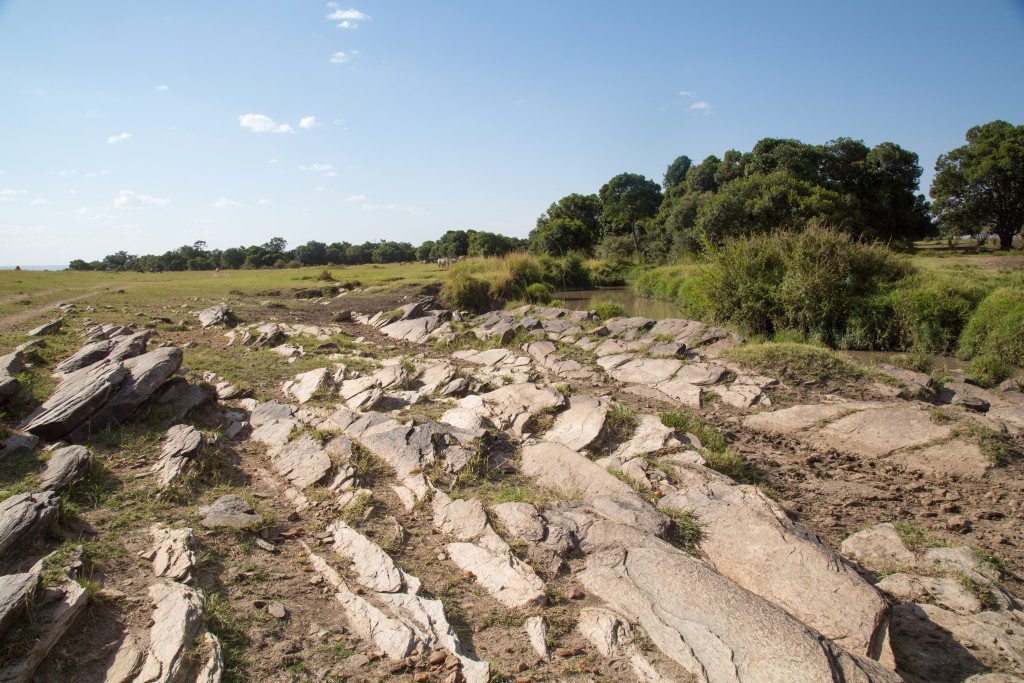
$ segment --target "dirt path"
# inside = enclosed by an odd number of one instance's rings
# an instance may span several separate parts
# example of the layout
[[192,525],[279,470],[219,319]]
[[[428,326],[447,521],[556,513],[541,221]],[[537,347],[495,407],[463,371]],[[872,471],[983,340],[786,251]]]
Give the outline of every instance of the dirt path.
[[[10,331],[19,327],[24,323],[44,314],[49,311],[56,310],[60,304],[78,302],[89,298],[109,288],[104,286],[91,289],[87,292],[30,308],[11,315],[0,318],[0,332]],[[37,296],[62,291],[58,289],[50,289],[33,293],[32,296]],[[8,302],[6,297],[0,303]]]

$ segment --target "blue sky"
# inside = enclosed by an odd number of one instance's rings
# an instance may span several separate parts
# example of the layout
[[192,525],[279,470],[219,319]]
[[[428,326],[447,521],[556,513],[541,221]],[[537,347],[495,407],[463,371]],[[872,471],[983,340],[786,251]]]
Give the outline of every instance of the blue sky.
[[0,264],[58,264],[79,257],[91,260],[121,249],[134,253],[159,252],[203,238],[212,248],[258,243],[278,234],[292,243],[396,239],[418,243],[451,228],[478,228],[525,236],[548,203],[570,192],[594,192],[611,176],[627,170],[659,179],[671,159],[684,153],[696,160],[732,148],[746,150],[764,136],[794,137],[815,143],[846,135],[873,144],[889,139],[920,154],[927,184],[936,155],[960,144],[967,127],[997,118],[1024,123],[1024,2],[1016,0],[965,2],[621,2],[554,0],[510,3],[373,0],[354,4],[292,1],[142,2],[0,0]]

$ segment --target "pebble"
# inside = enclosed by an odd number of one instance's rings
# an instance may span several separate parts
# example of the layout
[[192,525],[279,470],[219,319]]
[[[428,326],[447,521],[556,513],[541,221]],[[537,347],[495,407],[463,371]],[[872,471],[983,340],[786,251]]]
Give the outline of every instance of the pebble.
[[578,588],[573,588],[569,594],[569,598],[573,600],[583,600],[586,596],[584,592]]
[[276,602],[272,602],[267,608],[267,612],[272,616],[278,619],[282,619],[286,617],[287,611],[283,604]]

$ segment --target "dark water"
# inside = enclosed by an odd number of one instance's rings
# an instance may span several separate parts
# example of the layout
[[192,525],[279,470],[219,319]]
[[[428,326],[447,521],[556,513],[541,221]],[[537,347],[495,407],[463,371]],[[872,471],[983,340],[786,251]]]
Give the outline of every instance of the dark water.
[[603,302],[610,302],[618,304],[624,308],[629,316],[641,316],[656,320],[667,318],[686,318],[681,309],[673,303],[645,298],[640,296],[628,287],[611,287],[609,288],[556,292],[555,297],[560,300],[565,308],[580,310],[592,310],[596,304]]

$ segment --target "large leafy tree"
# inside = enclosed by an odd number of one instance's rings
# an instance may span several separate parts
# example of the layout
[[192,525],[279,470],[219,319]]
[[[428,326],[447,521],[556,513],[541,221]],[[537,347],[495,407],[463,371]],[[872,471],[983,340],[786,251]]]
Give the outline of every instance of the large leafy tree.
[[946,227],[973,233],[984,230],[998,235],[1001,249],[1010,250],[1014,237],[1024,229],[1024,125],[1015,125],[1000,120],[973,127],[966,134],[967,144],[940,156],[936,164],[936,176],[929,192],[934,200],[932,208],[940,223]]
[[599,190],[601,209],[599,221],[603,237],[633,235],[641,222],[656,215],[662,200],[661,188],[658,183],[639,174],[623,173],[612,178]]
[[664,175],[663,182],[663,186],[666,192],[684,181],[687,173],[692,165],[692,161],[687,155],[681,155],[674,160],[668,167]]
[[557,218],[545,222],[530,233],[529,242],[529,248],[531,252],[560,256],[573,251],[589,251],[593,245],[589,232],[585,225],[579,220],[563,218]]
[[[565,196],[550,205],[546,212],[537,219],[536,228],[540,232],[550,221],[561,220],[577,221],[582,224],[585,237],[582,243],[577,243],[575,249],[590,251],[600,239],[600,225],[601,201],[596,194],[585,195],[574,193]],[[531,244],[533,232],[531,232]]]

